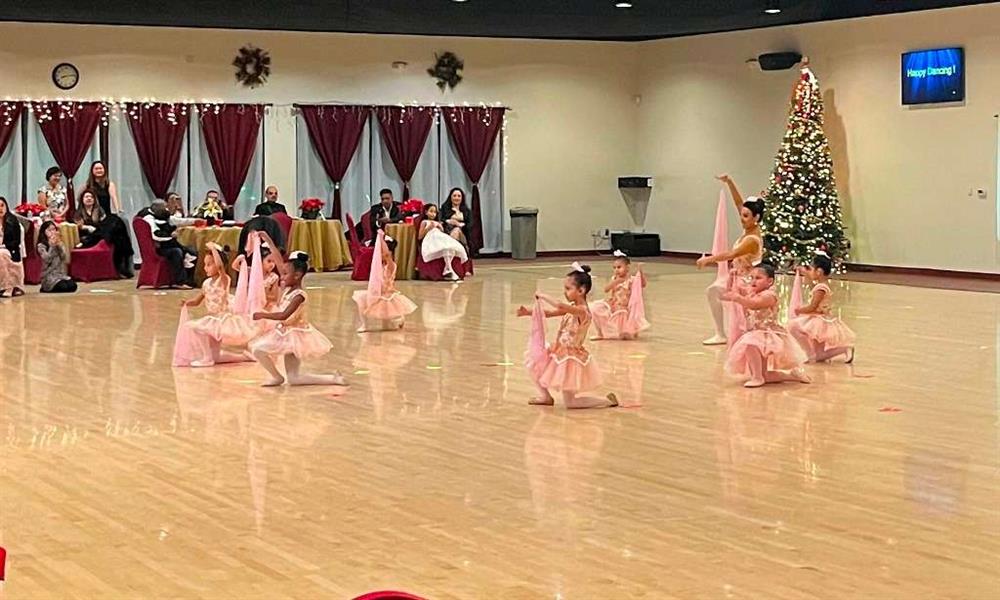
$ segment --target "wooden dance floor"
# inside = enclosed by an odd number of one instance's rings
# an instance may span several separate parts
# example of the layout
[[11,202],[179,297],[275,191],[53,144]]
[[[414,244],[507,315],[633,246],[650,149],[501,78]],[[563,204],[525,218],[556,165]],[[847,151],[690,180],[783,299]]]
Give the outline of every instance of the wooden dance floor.
[[711,331],[703,291],[714,275],[666,262],[648,265],[647,308],[655,329],[642,341],[591,344],[608,375],[606,390],[642,407],[573,412],[525,404],[533,390],[521,364],[529,322],[512,316],[517,303],[529,303],[536,288],[559,294],[566,267],[558,263],[478,264],[475,279],[460,285],[402,282],[400,288],[421,306],[403,332],[357,335],[350,293],[359,287],[343,274],[308,275],[310,320],[334,341],[336,351],[308,369],[343,371],[353,385],[345,391],[329,388],[261,389],[264,373],[254,363],[200,370],[169,367],[181,293],[133,290],[134,282],[86,285],[75,295],[0,300],[0,544],[9,552],[4,599],[83,598],[347,598],[378,589],[400,589],[429,598],[550,599],[668,598],[985,599],[1000,597],[1000,479],[998,475],[998,360],[1000,346],[1000,295],[861,283],[836,284],[837,301],[860,339],[857,363],[809,367],[816,383],[747,390],[722,375],[723,351],[699,345]]

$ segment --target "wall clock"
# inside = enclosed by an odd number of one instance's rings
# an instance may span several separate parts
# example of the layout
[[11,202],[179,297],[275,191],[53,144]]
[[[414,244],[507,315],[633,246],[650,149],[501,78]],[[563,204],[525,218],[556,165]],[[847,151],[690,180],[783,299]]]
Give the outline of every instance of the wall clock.
[[52,81],[60,90],[69,90],[73,88],[78,84],[80,75],[77,67],[69,63],[60,63],[52,70]]

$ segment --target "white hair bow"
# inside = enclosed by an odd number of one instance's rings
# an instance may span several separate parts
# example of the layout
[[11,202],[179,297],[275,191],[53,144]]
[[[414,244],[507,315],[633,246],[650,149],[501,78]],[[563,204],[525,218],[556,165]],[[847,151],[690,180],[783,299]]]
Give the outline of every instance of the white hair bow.
[[299,251],[294,251],[289,254],[289,260],[308,260],[309,256],[305,252]]
[[384,235],[384,240],[387,242],[391,242],[396,241],[392,237],[388,235]]
[[615,249],[617,250],[614,250],[613,255],[614,257],[623,258],[628,256],[626,253],[619,249]]
[[586,272],[580,264],[579,262],[576,262],[572,263],[571,267],[574,271],[584,273]]
[[822,250],[816,250],[814,255],[821,256],[828,258],[832,258],[828,255],[828,253]]

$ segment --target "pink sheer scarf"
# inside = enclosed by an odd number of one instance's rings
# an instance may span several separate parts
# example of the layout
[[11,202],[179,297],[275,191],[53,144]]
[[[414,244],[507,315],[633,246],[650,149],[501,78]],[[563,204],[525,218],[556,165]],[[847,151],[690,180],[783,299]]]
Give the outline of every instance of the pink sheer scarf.
[[541,300],[536,299],[532,310],[530,330],[525,358],[525,364],[533,379],[537,380],[545,369],[549,356],[546,346],[545,313]]
[[797,272],[793,282],[790,297],[788,308],[788,319],[793,319],[796,315],[796,310],[802,307],[803,304],[802,293],[803,282],[801,273]]
[[245,309],[248,316],[252,316],[256,312],[262,311],[266,305],[266,290],[264,289],[263,260],[261,254],[261,244],[259,239],[256,239],[253,246],[251,266],[250,266],[246,305]]
[[387,247],[384,239],[385,235],[383,230],[379,230],[377,236],[373,254],[367,290],[368,298],[370,302],[382,297],[383,293],[383,270],[382,253],[383,249]]
[[650,327],[646,317],[643,293],[642,276],[636,275],[632,279],[628,309],[629,318],[637,331]]
[[[727,206],[726,193],[724,189],[720,191],[717,209],[715,227],[712,250],[712,254],[717,255],[727,251],[729,246],[728,235]],[[729,276],[729,266],[728,261],[721,261],[717,263],[717,274],[716,283],[726,284]]]
[[182,306],[180,313],[176,335],[172,361],[172,366],[177,367],[186,367],[190,366],[191,362],[203,358],[199,350],[200,345],[195,332],[184,326],[190,319],[187,306]]

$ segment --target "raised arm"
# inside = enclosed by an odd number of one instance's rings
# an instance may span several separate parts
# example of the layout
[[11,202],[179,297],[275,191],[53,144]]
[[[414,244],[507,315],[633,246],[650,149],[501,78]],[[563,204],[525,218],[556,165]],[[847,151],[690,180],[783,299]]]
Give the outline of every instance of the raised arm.
[[536,298],[553,307],[552,310],[545,310],[545,315],[550,318],[560,316],[567,314],[572,314],[578,318],[585,316],[587,312],[587,307],[575,305],[556,300],[546,294],[536,293]]
[[738,212],[742,209],[743,203],[743,198],[734,181],[728,174],[724,174],[717,176],[717,179],[727,186],[732,201]]
[[807,314],[813,314],[818,312],[819,307],[827,293],[825,289],[819,288],[813,290],[810,302],[807,306],[800,307],[795,311],[796,315]]
[[280,250],[280,249],[267,232],[262,230],[258,232],[261,242],[267,244],[270,249],[273,259],[280,272],[280,270],[286,262]]
[[737,303],[748,309],[754,310],[758,310],[771,307],[777,304],[778,300],[776,295],[770,293],[753,296],[742,296],[735,292],[728,292],[723,295],[723,299]]

